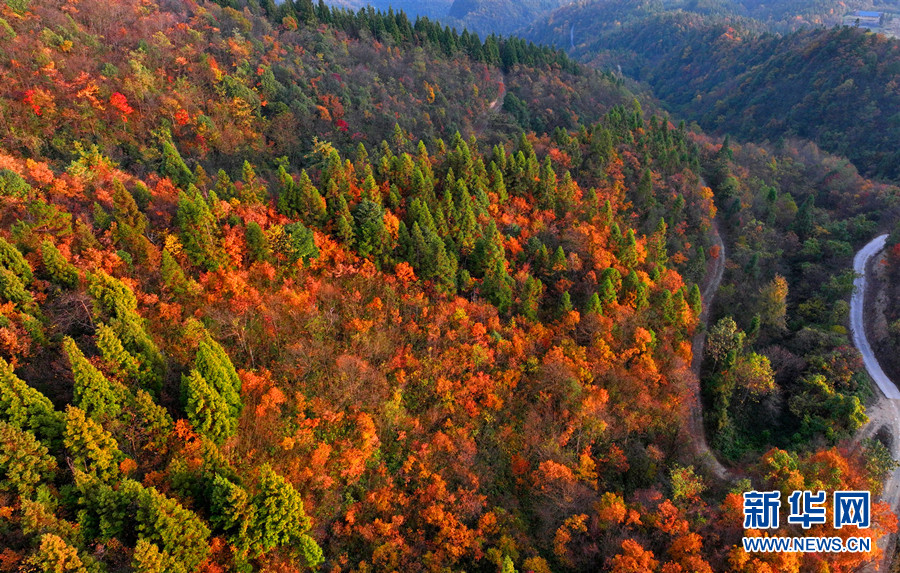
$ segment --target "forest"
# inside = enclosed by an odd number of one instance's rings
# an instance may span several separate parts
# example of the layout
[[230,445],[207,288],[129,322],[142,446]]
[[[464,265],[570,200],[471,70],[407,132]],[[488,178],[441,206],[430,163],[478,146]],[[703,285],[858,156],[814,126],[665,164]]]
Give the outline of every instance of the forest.
[[[872,490],[877,497],[895,463],[880,440],[853,443],[873,394],[845,329],[852,253],[898,214],[898,187],[865,179],[848,161],[797,139],[761,146],[712,137],[630,92],[620,77],[581,66],[562,52],[517,38],[459,33],[430,19],[409,20],[402,12],[329,8],[325,3],[167,0],[7,0],[0,7],[0,397],[0,571],[40,572],[405,571],[565,572],[586,571],[854,571],[885,556],[881,536],[897,530],[897,518],[885,502],[874,502],[871,528],[814,526],[807,534],[871,537],[871,553],[779,554],[745,552],[741,493],[750,490]],[[703,406],[705,433],[728,474],[713,471],[690,420]],[[715,265],[724,264],[724,280],[705,322],[703,293]],[[800,526],[784,524],[777,535],[800,535]],[[699,339],[706,339],[705,357],[693,355]]]
[[576,38],[570,55],[601,69],[620,70],[627,76],[646,83],[667,109],[711,132],[726,133],[745,141],[770,141],[777,145],[780,139],[793,137],[812,141],[829,152],[849,158],[866,176],[893,181],[900,181],[900,160],[894,143],[900,136],[900,118],[896,76],[900,67],[900,40],[852,27],[823,27],[824,20],[800,19],[806,25],[793,32],[777,32],[784,27],[740,13],[664,9],[662,3],[636,0],[622,3],[592,3],[572,5],[553,13],[546,21],[535,24],[525,36],[533,40],[570,49],[570,26],[576,24]]

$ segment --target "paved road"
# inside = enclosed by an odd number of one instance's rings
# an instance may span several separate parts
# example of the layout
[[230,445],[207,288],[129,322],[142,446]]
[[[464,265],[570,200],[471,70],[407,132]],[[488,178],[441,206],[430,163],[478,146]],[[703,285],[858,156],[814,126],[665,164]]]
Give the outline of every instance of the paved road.
[[896,400],[900,399],[900,391],[897,387],[884,372],[877,360],[865,333],[864,320],[864,302],[866,287],[866,266],[871,257],[878,253],[884,248],[888,235],[881,235],[873,240],[858,252],[854,259],[854,271],[857,275],[854,284],[854,292],[851,299],[850,322],[854,343],[862,355],[866,369],[886,398]]
[[[854,344],[862,355],[865,367],[870,376],[876,383],[883,397],[867,409],[869,423],[857,433],[855,441],[858,446],[864,438],[872,437],[880,428],[886,428],[892,436],[891,445],[891,454],[896,459],[900,458],[900,396],[900,391],[885,373],[875,357],[865,331],[864,314],[864,302],[866,287],[866,268],[870,259],[884,248],[888,235],[881,235],[870,242],[858,252],[854,259],[854,271],[857,275],[851,300],[850,320]],[[893,560],[896,534],[889,534],[878,541],[878,546],[885,551],[880,562],[870,564],[862,569],[866,573],[877,571],[888,572]],[[884,489],[881,497],[895,512],[900,502],[900,467],[891,472],[884,484]]]

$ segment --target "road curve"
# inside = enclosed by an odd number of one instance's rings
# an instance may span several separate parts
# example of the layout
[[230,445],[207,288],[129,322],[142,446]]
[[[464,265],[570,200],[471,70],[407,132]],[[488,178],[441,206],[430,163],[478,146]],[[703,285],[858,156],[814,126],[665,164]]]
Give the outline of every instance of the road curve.
[[[866,438],[871,437],[882,428],[886,428],[893,438],[890,442],[891,455],[896,459],[900,458],[900,394],[897,387],[886,375],[875,357],[865,331],[864,316],[864,303],[866,287],[866,268],[870,259],[884,248],[888,235],[882,235],[875,238],[858,252],[854,259],[854,271],[857,276],[854,282],[854,291],[851,299],[850,322],[854,344],[862,355],[865,368],[884,396],[866,409],[869,423],[858,432],[854,440],[857,447]],[[870,564],[863,568],[864,573],[889,571],[892,563],[895,551],[896,534],[891,533],[878,540],[878,546],[885,550],[880,562]],[[885,481],[881,498],[894,512],[900,504],[900,468],[895,468]]]
[[854,282],[854,291],[851,299],[850,316],[850,324],[854,343],[862,355],[865,367],[869,374],[886,398],[900,401],[900,391],[897,387],[884,372],[876,358],[866,335],[864,323],[864,303],[866,287],[866,279],[865,274],[868,261],[884,248],[888,235],[884,234],[874,239],[859,251],[854,258],[854,271],[857,276]]

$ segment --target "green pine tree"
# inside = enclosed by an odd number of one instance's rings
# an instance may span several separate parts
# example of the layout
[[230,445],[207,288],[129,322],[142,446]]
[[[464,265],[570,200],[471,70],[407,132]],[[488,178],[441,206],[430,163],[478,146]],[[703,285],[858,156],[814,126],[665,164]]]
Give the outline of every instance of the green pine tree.
[[231,416],[235,418],[239,417],[242,407],[240,396],[241,381],[229,356],[219,343],[214,340],[207,334],[204,340],[200,341],[195,358],[194,366],[207,382],[217,391],[221,394],[228,404]]
[[64,427],[64,422],[62,414],[56,411],[49,399],[37,390],[29,386],[15,375],[11,366],[0,357],[0,419],[19,429],[32,432],[40,439],[49,445],[53,444],[61,437]]
[[264,464],[260,472],[259,490],[253,498],[253,504],[256,509],[256,519],[254,525],[254,542],[253,551],[258,556],[280,546],[297,547],[302,551],[306,567],[314,568],[323,561],[322,552],[318,546],[308,535],[311,525],[310,519],[306,515],[300,494],[282,477],[277,474],[268,464]]
[[210,509],[210,523],[219,531],[224,532],[229,542],[236,550],[236,557],[246,559],[251,547],[259,543],[255,537],[253,529],[256,521],[256,509],[245,489],[220,475],[216,473],[212,486]]
[[10,271],[18,277],[25,286],[29,285],[33,279],[33,270],[22,254],[16,247],[0,237],[0,267],[4,268]]
[[182,375],[182,390],[185,401],[185,411],[189,420],[196,430],[216,443],[220,444],[235,434],[237,424],[236,420],[230,413],[231,409],[228,402],[215,388],[211,386],[195,368],[187,375]]
[[170,253],[168,249],[164,249],[162,255],[160,269],[160,274],[164,285],[173,293],[180,296],[188,295],[190,284],[181,266],[174,256]]
[[58,536],[52,533],[46,533],[41,536],[40,544],[37,550],[26,561],[26,570],[53,573],[88,573],[88,569],[79,555],[77,549]]
[[49,239],[42,241],[41,248],[42,261],[47,275],[53,283],[68,289],[73,289],[77,286],[79,278],[79,272],[77,268],[68,261],[65,257]]
[[695,316],[700,316],[702,309],[702,299],[700,290],[697,284],[693,284],[689,292],[688,299],[688,303]]
[[186,191],[182,191],[179,195],[178,207],[176,221],[180,231],[180,237],[185,252],[192,263],[207,270],[215,270],[221,266],[225,258],[219,242],[219,228],[218,223],[207,202],[193,186]]
[[56,459],[49,455],[47,447],[40,443],[32,432],[23,430],[5,422],[0,421],[0,492],[15,493],[23,497],[30,497],[34,492],[37,485],[44,481],[51,481],[57,470],[57,464]]
[[34,300],[32,295],[18,275],[11,271],[5,268],[0,268],[0,298],[13,303],[21,309],[26,310],[32,309],[34,304]]
[[72,463],[75,468],[96,477],[102,481],[110,483],[119,476],[119,462],[123,460],[124,456],[119,449],[116,440],[99,423],[88,417],[84,411],[74,406],[68,406],[66,410],[66,426],[64,436],[64,444]]
[[138,538],[154,544],[171,559],[171,566],[168,570],[174,573],[192,573],[205,560],[209,552],[209,529],[197,515],[174,500],[165,496],[152,488],[143,488],[138,498],[138,508],[134,517]]
[[558,310],[559,315],[564,316],[573,310],[573,306],[570,295],[568,291],[564,291],[560,299]]
[[603,315],[603,308],[599,294],[595,292],[591,296],[585,308],[585,313],[590,314]]
[[252,221],[247,224],[245,231],[245,239],[249,253],[250,260],[254,262],[268,261],[271,257],[271,250],[264,232],[259,224],[254,221]]
[[162,150],[162,163],[160,171],[163,176],[169,177],[176,186],[183,189],[194,182],[193,174],[187,166],[177,148],[172,140],[171,133],[165,131],[160,135]]
[[165,573],[178,566],[168,554],[159,550],[158,546],[145,539],[140,539],[136,544],[132,561],[132,568],[135,573]]
[[67,336],[63,340],[63,348],[69,362],[74,377],[73,403],[94,419],[103,421],[115,419],[121,411],[122,390],[118,389],[95,367],[87,360],[72,338]]
[[363,199],[357,206],[353,214],[355,225],[356,249],[360,256],[365,257],[372,256],[377,259],[381,257],[389,239],[384,223],[384,212],[380,205],[368,199]]

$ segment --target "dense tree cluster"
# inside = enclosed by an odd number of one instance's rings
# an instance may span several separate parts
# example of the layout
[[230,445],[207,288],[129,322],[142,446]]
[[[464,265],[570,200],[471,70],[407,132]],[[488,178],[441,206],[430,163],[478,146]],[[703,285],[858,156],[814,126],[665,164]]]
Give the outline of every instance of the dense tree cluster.
[[[784,166],[765,176],[766,151],[718,144],[638,104],[616,81],[573,68],[555,53],[514,40],[480,40],[392,13],[352,13],[303,2],[265,4],[80,0],[76,6],[34,0],[0,6],[0,66],[7,79],[0,90],[0,303],[0,569],[16,570],[115,571],[590,571],[665,571],[854,569],[880,553],[821,556],[748,555],[740,549],[739,491],[751,488],[876,489],[890,465],[876,446],[852,450],[839,440],[863,420],[853,353],[836,344],[846,280],[833,270],[873,226],[869,214],[896,193],[846,172],[834,178],[832,157],[777,155]],[[720,253],[712,235],[716,217],[734,226],[723,307],[741,311],[710,326],[705,393],[723,452],[738,451],[749,483],[723,484],[705,470],[687,423],[698,382],[691,365],[702,306],[701,289]],[[747,442],[745,426],[771,412],[766,399],[780,390],[784,406],[772,418],[798,437]],[[896,523],[878,503],[872,529],[841,532],[879,537]],[[793,298],[801,277],[820,289],[821,304],[804,306]],[[799,183],[818,168],[828,173],[828,192],[813,193]],[[797,360],[806,360],[794,388],[782,383]],[[839,209],[850,192],[857,193],[852,213]],[[736,284],[751,285],[753,296],[739,296]]]

